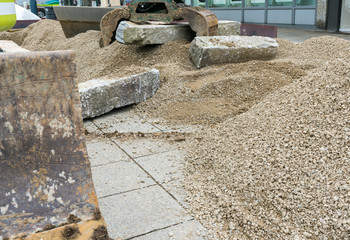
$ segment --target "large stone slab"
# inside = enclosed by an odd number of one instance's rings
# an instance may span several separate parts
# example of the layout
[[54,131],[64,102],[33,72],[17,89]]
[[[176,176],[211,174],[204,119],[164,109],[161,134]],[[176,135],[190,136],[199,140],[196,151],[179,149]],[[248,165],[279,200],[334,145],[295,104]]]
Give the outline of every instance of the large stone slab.
[[[139,24],[128,21],[122,21],[118,26],[116,33],[116,40],[121,43],[126,44],[130,44],[142,46],[146,45],[159,44],[163,44],[167,42],[182,39],[188,40],[190,41],[194,39],[195,33],[191,29],[188,23],[182,23],[169,25],[161,24],[163,25],[151,24]],[[224,36],[235,35],[240,35],[240,23],[233,21],[223,21],[219,21],[218,28],[218,35]]]
[[12,41],[6,40],[0,40],[0,53],[3,52],[9,53],[24,52],[28,52],[30,51],[23,48],[22,48],[18,45]]
[[241,23],[236,21],[223,20],[219,20],[218,25],[218,36],[225,36],[236,35],[240,35],[240,31]]
[[243,62],[251,60],[267,60],[272,59],[277,55],[278,44],[273,38],[254,36],[250,37],[246,36],[215,36],[213,37],[197,37],[193,40],[189,51],[191,60],[196,66],[198,68],[213,64]]
[[118,26],[116,33],[116,40],[121,43],[126,44],[132,44],[142,46],[146,45],[159,44],[163,44],[167,42],[182,39],[192,40],[195,36],[195,33],[191,30],[187,24],[168,25],[144,24],[139,24],[128,21],[122,21]]
[[90,118],[101,115],[110,111],[113,109],[144,101],[154,95],[159,87],[159,71],[156,69],[152,69],[146,72],[118,79],[95,79],[85,82],[79,84],[79,89],[82,108],[82,114],[83,118]]

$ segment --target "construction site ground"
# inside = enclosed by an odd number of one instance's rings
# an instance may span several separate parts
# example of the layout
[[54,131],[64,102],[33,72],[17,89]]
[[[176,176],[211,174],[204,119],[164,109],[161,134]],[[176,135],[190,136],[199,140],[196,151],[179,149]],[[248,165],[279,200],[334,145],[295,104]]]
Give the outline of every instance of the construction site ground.
[[[321,32],[299,29],[278,29],[280,49],[276,60],[212,66],[197,71],[188,58],[189,42],[178,41],[158,47],[139,48],[114,44],[104,49],[98,49],[98,31],[90,31],[65,42],[63,34],[54,23],[49,22],[47,31],[14,36],[3,34],[0,38],[14,40],[23,47],[32,50],[77,49],[77,81],[81,82],[97,76],[120,77],[143,71],[145,67],[154,67],[160,70],[162,79],[160,88],[154,97],[138,105],[115,110],[105,115],[84,121],[87,146],[96,190],[101,211],[106,221],[110,235],[114,239],[274,239],[302,239],[324,237],[345,239],[349,224],[348,207],[350,192],[348,176],[350,154],[349,145],[349,75],[348,52],[350,35]],[[94,54],[96,62],[88,63],[88,56]],[[320,37],[299,44],[310,38]],[[85,38],[85,45],[80,45]]]
[[[118,239],[175,239],[179,240],[188,239],[216,239],[215,235],[207,231],[200,222],[196,220],[187,212],[186,191],[183,185],[184,177],[183,173],[186,153],[185,146],[186,134],[204,130],[198,125],[162,125],[158,119],[151,119],[142,117],[127,107],[91,120],[85,120],[84,124],[87,131],[87,146],[92,167],[93,177],[101,210],[109,229],[110,237]],[[297,43],[303,42],[309,38],[336,34],[300,29],[278,28],[279,37]],[[344,34],[337,34],[335,36],[350,40],[350,35]]]

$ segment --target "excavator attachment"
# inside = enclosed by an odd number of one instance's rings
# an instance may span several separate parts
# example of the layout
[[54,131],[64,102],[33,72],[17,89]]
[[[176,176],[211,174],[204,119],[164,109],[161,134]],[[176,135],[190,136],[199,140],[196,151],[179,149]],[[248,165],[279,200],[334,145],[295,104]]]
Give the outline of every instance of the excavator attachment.
[[216,15],[211,11],[201,7],[191,7],[187,6],[181,1],[176,2],[172,0],[161,0],[157,1],[151,0],[133,0],[130,4],[128,8],[119,8],[107,13],[101,20],[100,28],[103,46],[107,46],[114,41],[115,33],[118,25],[121,20],[129,20],[138,23],[145,23],[149,21],[160,21],[164,23],[173,23],[180,20],[188,21],[191,28],[196,34],[198,36],[217,36],[218,22]]
[[[98,205],[93,183],[90,166],[84,141],[80,102],[77,87],[74,81],[75,74],[74,53],[70,51],[56,51],[52,52],[40,52],[0,53],[0,190],[0,239],[23,237],[29,234],[54,228],[63,229],[73,223],[79,225],[78,230],[86,223],[95,227],[104,225],[103,219],[96,223],[98,212]],[[27,236],[31,239],[57,239],[52,232],[46,236],[44,231],[38,238]]]
[[107,46],[112,42],[114,41],[115,37],[115,32],[119,23],[123,20],[128,20],[130,17],[130,13],[129,9],[126,7],[124,8],[117,8],[105,14],[101,20],[100,24],[101,34],[102,44],[103,46]]
[[198,36],[215,36],[217,35],[218,27],[218,20],[215,14],[209,10],[205,9],[201,7],[184,7],[179,9],[180,13],[180,16],[186,21],[188,21],[191,28],[196,34]]
[[70,6],[54,6],[53,8],[56,16],[60,23],[64,33],[67,38],[71,38],[80,33],[85,32],[89,30],[100,30],[100,22],[103,16],[107,13],[116,8],[108,7],[82,7]]

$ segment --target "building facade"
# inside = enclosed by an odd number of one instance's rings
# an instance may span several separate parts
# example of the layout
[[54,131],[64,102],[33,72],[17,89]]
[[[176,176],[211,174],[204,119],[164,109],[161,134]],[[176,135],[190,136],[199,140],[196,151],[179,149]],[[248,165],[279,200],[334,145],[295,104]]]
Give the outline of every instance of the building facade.
[[350,0],[185,0],[186,4],[194,6],[200,6],[208,8],[216,14],[219,19],[224,20],[232,20],[244,23],[250,23],[276,25],[296,25],[313,27],[326,30],[337,31],[350,32]]

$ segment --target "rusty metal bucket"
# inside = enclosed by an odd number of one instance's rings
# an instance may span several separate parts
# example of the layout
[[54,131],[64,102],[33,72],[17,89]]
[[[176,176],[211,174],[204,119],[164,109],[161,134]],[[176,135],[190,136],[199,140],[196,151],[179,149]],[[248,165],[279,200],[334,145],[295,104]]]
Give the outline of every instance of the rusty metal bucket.
[[74,81],[75,72],[74,53],[70,51],[56,51],[52,52],[38,52],[0,53],[0,237],[13,236],[32,233],[36,231],[61,226],[67,224],[67,216],[72,215],[84,221],[92,220],[98,209],[98,205],[94,187],[82,129],[82,122],[80,102],[77,87]]

